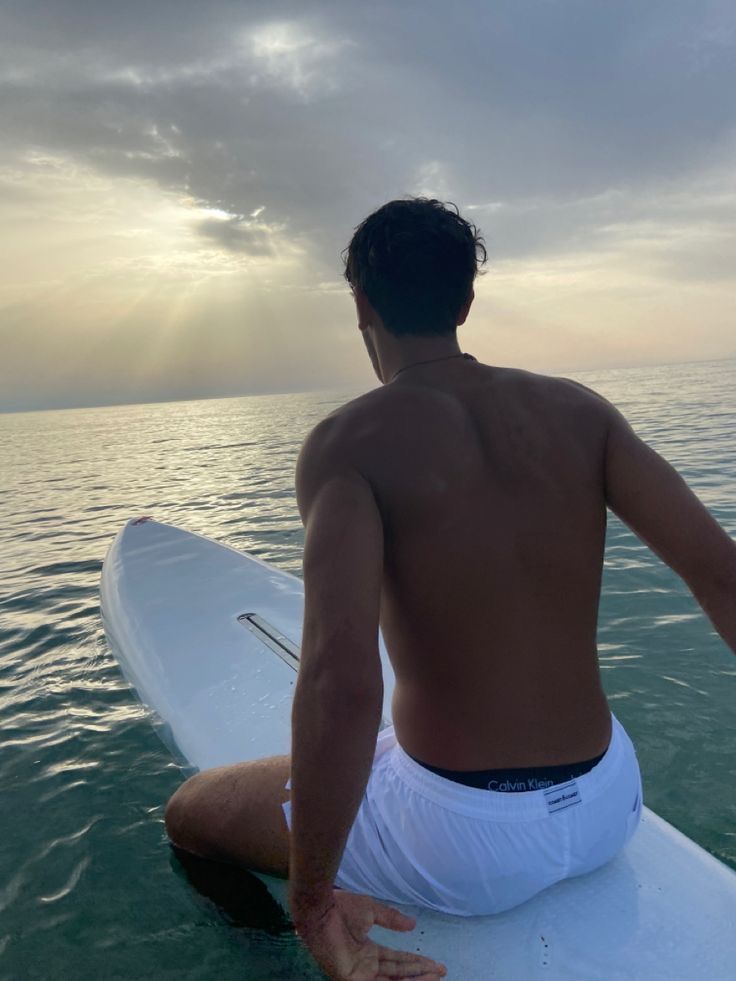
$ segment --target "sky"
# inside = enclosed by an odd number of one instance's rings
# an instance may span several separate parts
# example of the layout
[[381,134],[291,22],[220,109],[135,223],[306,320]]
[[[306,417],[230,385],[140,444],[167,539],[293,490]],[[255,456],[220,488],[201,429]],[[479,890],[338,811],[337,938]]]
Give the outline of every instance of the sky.
[[289,2],[246,0],[127,0],[122,4],[90,0],[0,1],[0,411],[324,389],[370,388],[377,383],[359,334],[340,256],[357,223],[390,199],[419,193],[454,202],[483,232],[490,256],[469,321],[459,331],[460,346],[485,362],[556,374],[592,368],[736,357],[736,56],[736,6],[729,0],[401,0]]

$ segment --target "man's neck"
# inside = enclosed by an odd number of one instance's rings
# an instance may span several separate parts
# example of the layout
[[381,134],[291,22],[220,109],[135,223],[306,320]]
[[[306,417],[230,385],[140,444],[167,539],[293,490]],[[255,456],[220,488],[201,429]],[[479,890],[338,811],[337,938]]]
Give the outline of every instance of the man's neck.
[[393,338],[378,349],[378,356],[383,383],[387,384],[395,378],[397,374],[412,371],[432,370],[433,363],[439,366],[455,358],[459,359],[462,354],[456,334],[449,336],[433,337]]

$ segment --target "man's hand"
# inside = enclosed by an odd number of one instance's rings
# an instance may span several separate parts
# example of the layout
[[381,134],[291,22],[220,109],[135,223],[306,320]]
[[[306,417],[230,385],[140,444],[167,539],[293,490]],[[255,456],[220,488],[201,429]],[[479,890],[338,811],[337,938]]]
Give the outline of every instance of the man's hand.
[[397,979],[412,978],[416,981],[436,981],[446,975],[446,968],[426,957],[381,946],[372,941],[366,934],[375,925],[398,931],[411,931],[417,923],[412,918],[367,896],[362,896],[334,889],[332,904],[319,915],[296,923],[298,934],[310,950],[317,963],[332,981],[393,981]]

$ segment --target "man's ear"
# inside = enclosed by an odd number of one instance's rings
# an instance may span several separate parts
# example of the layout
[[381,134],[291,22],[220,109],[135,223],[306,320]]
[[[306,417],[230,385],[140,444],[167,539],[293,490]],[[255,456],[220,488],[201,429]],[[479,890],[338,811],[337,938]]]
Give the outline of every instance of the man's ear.
[[359,288],[355,287],[353,292],[358,320],[358,326],[361,331],[365,330],[369,326],[375,325],[377,317],[376,313],[366,294]]
[[471,286],[470,292],[466,301],[459,311],[458,315],[457,326],[462,325],[466,320],[475,296],[473,288]]

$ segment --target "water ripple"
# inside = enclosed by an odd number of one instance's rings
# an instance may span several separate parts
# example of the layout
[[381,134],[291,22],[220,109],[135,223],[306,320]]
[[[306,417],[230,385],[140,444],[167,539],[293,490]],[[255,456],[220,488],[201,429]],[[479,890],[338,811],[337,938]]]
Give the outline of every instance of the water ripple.
[[54,893],[38,897],[38,902],[44,904],[50,904],[58,902],[73,892],[77,885],[84,871],[89,864],[90,858],[85,855],[74,867],[66,882]]
[[[85,977],[269,978],[316,977],[292,938],[278,941],[263,928],[232,927],[214,904],[195,893],[165,844],[161,811],[182,773],[157,739],[144,709],[133,699],[105,644],[99,612],[99,574],[105,552],[126,519],[146,513],[256,554],[293,574],[300,575],[304,535],[292,490],[296,458],[306,433],[333,407],[350,397],[324,393],[0,415],[4,493],[0,493],[0,537],[4,574],[0,605],[0,781],[5,819],[0,842],[1,976],[9,978],[78,978],[83,952]],[[736,689],[736,665],[685,587],[619,520],[610,517],[598,632],[602,684],[637,747],[649,806],[736,868],[736,803],[721,788],[733,786],[736,732],[730,722]],[[736,535],[735,362],[579,373],[577,377],[622,407],[638,432],[676,465],[727,530]]]

